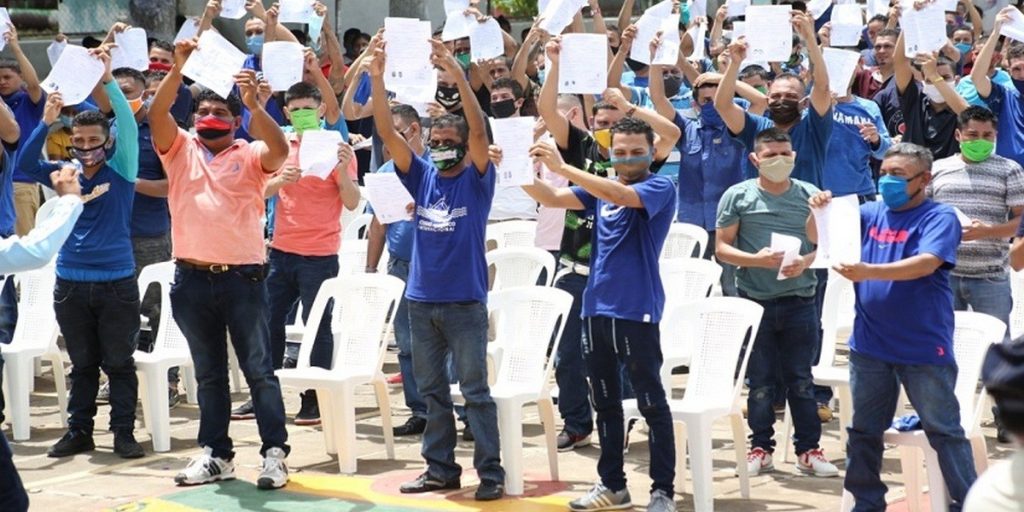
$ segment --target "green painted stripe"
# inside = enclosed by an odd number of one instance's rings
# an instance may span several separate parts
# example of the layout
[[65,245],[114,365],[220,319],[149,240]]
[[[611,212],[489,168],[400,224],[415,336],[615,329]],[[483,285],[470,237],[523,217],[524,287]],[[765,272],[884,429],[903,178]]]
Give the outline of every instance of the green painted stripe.
[[239,480],[209,484],[161,497],[162,500],[201,510],[215,510],[221,512],[237,512],[257,510],[279,512],[294,512],[300,510],[308,512],[415,512],[412,508],[373,504],[365,501],[348,501],[291,492],[286,490],[264,491],[259,489],[251,483]]

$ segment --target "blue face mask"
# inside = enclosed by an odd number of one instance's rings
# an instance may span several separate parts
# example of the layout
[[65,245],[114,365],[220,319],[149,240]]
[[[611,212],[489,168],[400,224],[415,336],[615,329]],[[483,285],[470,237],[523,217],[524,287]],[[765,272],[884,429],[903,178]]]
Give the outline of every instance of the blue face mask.
[[65,127],[69,129],[72,127],[73,120],[73,116],[72,116],[63,115],[59,116],[60,123]]
[[961,54],[962,58],[966,56],[972,49],[973,45],[969,43],[957,43],[954,45]]
[[921,191],[919,190],[912,195],[908,194],[907,190],[909,181],[917,178],[920,174],[909,178],[887,175],[880,177],[878,184],[878,190],[885,204],[892,209],[897,209],[902,207]]
[[713,102],[708,102],[699,109],[699,113],[701,121],[703,127],[712,128],[718,128],[724,126],[724,122],[718,112],[715,108]]
[[545,81],[546,77],[546,69],[539,69],[538,72],[538,79],[539,83],[543,85]]
[[246,45],[249,50],[250,54],[257,55],[257,56],[261,55],[265,39],[263,34],[255,35],[246,38]]

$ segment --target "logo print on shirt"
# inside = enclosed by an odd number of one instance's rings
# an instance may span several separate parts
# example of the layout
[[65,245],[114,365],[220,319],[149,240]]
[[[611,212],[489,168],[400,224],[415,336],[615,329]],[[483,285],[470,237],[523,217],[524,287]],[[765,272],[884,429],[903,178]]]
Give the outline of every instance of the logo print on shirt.
[[425,207],[421,206],[417,206],[417,213],[420,218],[418,228],[424,231],[433,232],[453,232],[457,225],[456,219],[467,216],[468,211],[466,207],[451,209],[447,202],[447,198],[442,196],[437,202]]
[[615,205],[607,204],[603,204],[601,208],[601,216],[605,218],[610,218],[615,216],[624,209],[624,207]]
[[110,183],[102,183],[94,187],[91,192],[82,196],[82,200],[83,204],[91,201],[101,196],[107,192],[110,188]]
[[939,357],[943,357],[945,355],[945,351],[943,347],[939,346],[937,346],[937,354]]
[[894,243],[906,243],[909,238],[909,230],[894,230],[885,228],[879,229],[876,225],[869,228],[868,235],[877,242],[880,242],[879,247],[884,248],[887,244]]

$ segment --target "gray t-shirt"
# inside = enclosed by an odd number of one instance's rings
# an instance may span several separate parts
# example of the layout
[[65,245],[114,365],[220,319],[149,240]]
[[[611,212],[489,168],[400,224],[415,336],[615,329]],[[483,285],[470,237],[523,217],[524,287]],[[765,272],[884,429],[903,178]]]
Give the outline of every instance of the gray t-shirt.
[[[1019,164],[1011,160],[995,155],[980,163],[966,163],[959,154],[933,162],[932,179],[928,186],[928,193],[935,201],[955,207],[968,217],[992,225],[1006,223],[1012,216],[1011,208],[1024,206],[1024,171]],[[957,266],[951,271],[954,276],[972,278],[999,278],[1006,275],[1009,246],[1008,240],[987,238],[968,242],[962,242],[957,251]]]
[[[801,256],[810,252],[814,249],[806,235],[805,223],[810,212],[807,200],[820,189],[809,183],[791,178],[791,187],[778,197],[759,188],[756,178],[737,183],[725,191],[719,203],[716,224],[719,229],[739,224],[735,245],[738,249],[753,254],[771,245],[772,232],[797,237],[802,241]],[[736,273],[738,289],[752,298],[763,300],[787,296],[811,297],[815,295],[816,278],[813,271],[807,270],[796,278],[777,280],[778,270],[763,268],[741,268]]]

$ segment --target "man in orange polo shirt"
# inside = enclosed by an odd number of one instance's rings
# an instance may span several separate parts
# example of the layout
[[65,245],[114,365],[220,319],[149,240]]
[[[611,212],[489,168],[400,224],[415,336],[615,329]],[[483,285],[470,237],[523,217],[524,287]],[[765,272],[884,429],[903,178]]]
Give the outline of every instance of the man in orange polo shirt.
[[[227,372],[227,329],[253,397],[262,443],[263,467],[257,483],[261,489],[280,488],[288,482],[285,459],[289,450],[280,384],[274,374],[269,340],[266,255],[263,241],[264,191],[269,177],[283,165],[288,154],[288,143],[282,131],[258,101],[256,73],[247,69],[234,76],[241,97],[222,98],[207,90],[196,95],[195,136],[179,128],[169,111],[182,80],[181,70],[197,43],[183,40],[175,46],[175,63],[159,87],[149,112],[153,143],[168,175],[173,253],[177,266],[174,284],[170,292],[173,314],[188,342],[197,377],[200,408],[199,443],[205,450],[174,478],[179,485],[193,485],[234,478],[232,442],[227,432],[231,405]],[[242,103],[252,112],[249,130],[257,142],[237,141],[233,135],[240,125]]]

